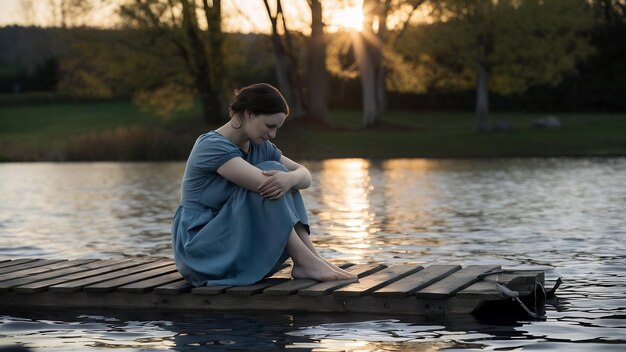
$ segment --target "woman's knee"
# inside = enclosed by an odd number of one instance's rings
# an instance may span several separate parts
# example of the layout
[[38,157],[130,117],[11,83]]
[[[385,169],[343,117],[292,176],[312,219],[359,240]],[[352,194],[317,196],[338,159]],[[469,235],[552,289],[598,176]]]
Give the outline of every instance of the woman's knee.
[[265,161],[254,165],[258,168],[262,170],[271,170],[288,171],[288,169],[281,163],[277,161]]

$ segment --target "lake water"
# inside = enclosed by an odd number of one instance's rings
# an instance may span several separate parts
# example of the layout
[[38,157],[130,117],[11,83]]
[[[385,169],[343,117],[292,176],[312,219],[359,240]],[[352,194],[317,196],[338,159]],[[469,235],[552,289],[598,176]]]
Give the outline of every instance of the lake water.
[[[310,215],[313,238],[323,255],[337,263],[355,263],[498,264],[508,268],[544,268],[549,288],[559,276],[564,278],[557,299],[548,303],[546,321],[506,319],[483,321],[470,316],[441,321],[422,321],[409,317],[390,317],[366,315],[279,313],[265,314],[238,312],[219,314],[194,314],[106,312],[16,312],[0,311],[0,346],[18,343],[40,351],[110,350],[123,351],[204,351],[210,347],[217,350],[376,351],[496,350],[501,351],[626,351],[626,158],[622,158],[574,159],[436,160],[410,159],[377,161],[346,159],[303,162],[313,174],[314,185],[303,193]],[[170,219],[178,204],[184,163],[0,163],[0,259],[28,257],[73,259],[78,258],[170,257]]]

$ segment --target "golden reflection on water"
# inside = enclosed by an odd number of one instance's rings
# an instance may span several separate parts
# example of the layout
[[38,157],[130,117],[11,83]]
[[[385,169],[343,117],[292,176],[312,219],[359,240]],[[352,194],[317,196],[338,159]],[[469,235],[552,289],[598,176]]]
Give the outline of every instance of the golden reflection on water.
[[422,233],[442,225],[432,209],[439,192],[433,174],[439,166],[436,161],[421,159],[397,159],[378,162],[362,159],[332,159],[321,161],[317,175],[318,193],[314,195],[319,205],[317,213],[319,222],[328,236],[318,245],[331,248],[339,253],[343,261],[349,260],[359,262],[372,260],[380,248],[391,245],[400,247],[411,248],[409,253],[404,250],[397,254],[410,259],[421,255],[431,247],[441,245],[440,240],[427,235],[416,235],[416,231]]
[[405,170],[424,172],[436,167],[435,161],[427,159],[390,159],[382,162],[383,168],[388,171]]
[[[440,166],[437,161],[425,159],[395,159],[383,161],[382,166],[384,177],[385,191],[384,195],[386,207],[385,216],[385,228],[389,229],[396,233],[407,234],[412,231],[427,231],[444,225],[431,211],[441,194],[441,182],[437,183],[433,174]],[[427,238],[420,238],[432,246],[438,241],[431,241]],[[412,241],[417,240],[413,237]]]
[[[322,211],[318,214],[320,222],[325,223],[328,231],[332,233],[337,241],[333,246],[337,250],[345,254],[352,260],[362,259],[364,253],[371,245],[370,234],[375,216],[368,198],[368,194],[372,189],[369,172],[370,161],[362,159],[331,159],[322,161],[322,169],[319,176],[319,185]],[[337,247],[338,243],[342,247]]]

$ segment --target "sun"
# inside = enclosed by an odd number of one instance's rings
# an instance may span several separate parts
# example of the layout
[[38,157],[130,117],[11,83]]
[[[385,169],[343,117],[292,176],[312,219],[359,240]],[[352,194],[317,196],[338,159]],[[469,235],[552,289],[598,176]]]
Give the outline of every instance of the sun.
[[331,32],[335,32],[342,29],[362,32],[363,26],[363,14],[361,5],[353,5],[351,6],[336,9],[329,13],[326,21],[328,30]]

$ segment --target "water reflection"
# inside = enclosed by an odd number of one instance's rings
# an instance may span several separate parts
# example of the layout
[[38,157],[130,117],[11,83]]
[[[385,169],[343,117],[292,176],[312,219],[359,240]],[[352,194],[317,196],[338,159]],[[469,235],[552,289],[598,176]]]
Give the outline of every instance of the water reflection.
[[341,254],[345,261],[362,261],[364,255],[372,245],[371,234],[379,230],[371,225],[375,218],[375,214],[370,203],[369,196],[374,188],[370,182],[370,162],[363,159],[333,159],[323,161],[317,182],[319,182],[319,209],[316,214],[320,223],[325,223],[324,227],[333,240],[321,245],[328,246]]
[[[524,338],[524,330],[517,332],[513,329],[521,325],[497,325],[482,324],[474,320],[460,321],[455,324],[442,324],[409,319],[387,318],[372,320],[369,315],[333,314],[271,314],[234,312],[224,314],[206,313],[187,313],[183,316],[175,313],[155,312],[142,312],[139,317],[131,313],[112,310],[105,313],[96,311],[89,314],[67,311],[32,312],[28,313],[11,312],[11,317],[0,315],[0,326],[4,335],[3,344],[22,344],[47,351],[112,349],[126,351],[148,350],[153,351],[201,351],[212,350],[257,351],[294,350],[303,351],[409,351],[413,350],[428,351],[467,347],[481,348],[489,345],[484,343],[492,339],[504,344],[512,334]],[[532,342],[527,340],[519,340],[516,345],[521,346]],[[507,336],[501,339],[497,338],[498,334]]]
[[32,164],[0,164],[0,230],[3,234],[0,255],[10,258],[19,256],[76,258],[83,257],[111,258],[125,256],[157,255],[164,256],[169,252],[169,224],[173,210],[178,202],[179,192],[180,163],[162,163],[157,164],[143,163],[85,163],[81,164],[63,163],[36,163]]
[[[0,317],[2,344],[16,341],[53,350],[78,350],[104,347],[125,350],[206,350],[208,346],[241,350],[242,345],[259,344],[267,349],[342,350],[490,349],[495,350],[625,350],[626,244],[626,158],[608,159],[419,160],[396,160],[374,161],[355,159],[305,162],[316,182],[302,194],[309,209],[314,241],[321,247],[324,255],[336,261],[399,263],[403,262],[473,264],[499,264],[518,268],[541,264],[552,283],[560,275],[565,280],[556,303],[548,308],[546,322],[476,323],[446,325],[441,330],[419,331],[432,323],[363,317],[350,321],[344,316],[318,316],[311,318],[283,315],[269,319],[247,314],[178,319],[149,318],[94,322],[91,318],[70,317],[59,321],[45,317],[24,322],[18,315]],[[68,258],[116,258],[130,256],[170,256],[170,219],[179,201],[183,162],[169,163],[50,163],[0,164],[0,259],[23,257]],[[249,323],[248,330],[237,330]]]
[[[446,224],[435,215],[440,209],[434,210],[436,206],[436,200],[440,198],[438,186],[434,181],[434,172],[439,166],[437,161],[422,159],[395,159],[382,162],[385,206],[381,218],[381,227],[388,231],[381,236],[381,241],[388,243],[393,246],[392,250],[399,258],[416,260],[429,253],[432,247],[441,245],[442,238],[432,233]],[[386,241],[390,237],[392,241]]]
[[371,315],[347,314],[266,314],[258,312],[205,313],[143,312],[137,316],[130,312],[110,310],[106,312],[85,312],[57,311],[21,313],[12,311],[10,316],[0,316],[0,328],[4,335],[3,344],[20,343],[46,351],[63,351],[112,349],[124,351],[201,351],[212,350],[255,351],[295,350],[300,351],[385,351],[498,350],[508,351],[527,350],[584,350],[585,345],[599,351],[620,351],[624,346],[624,333],[619,328],[624,325],[619,318],[606,319],[606,327],[584,327],[572,321],[522,322],[502,320],[482,321],[466,316],[444,321],[425,321],[412,317],[379,317],[373,320]]

